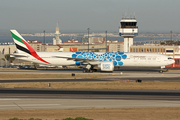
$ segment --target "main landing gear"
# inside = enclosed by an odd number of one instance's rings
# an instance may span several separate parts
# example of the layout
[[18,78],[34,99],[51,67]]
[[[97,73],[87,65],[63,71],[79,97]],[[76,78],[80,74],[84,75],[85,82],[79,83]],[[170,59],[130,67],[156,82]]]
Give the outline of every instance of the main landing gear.
[[92,73],[93,71],[94,70],[90,69],[89,70],[85,68],[84,70],[83,68],[83,73],[89,72]]
[[86,66],[87,67],[83,69],[83,73],[85,73],[90,72],[88,73],[98,72],[96,71],[98,70],[93,68],[95,67],[89,64]]
[[90,73],[97,72],[97,69],[89,69],[89,70],[85,68],[83,69],[83,73],[85,73],[89,72]]

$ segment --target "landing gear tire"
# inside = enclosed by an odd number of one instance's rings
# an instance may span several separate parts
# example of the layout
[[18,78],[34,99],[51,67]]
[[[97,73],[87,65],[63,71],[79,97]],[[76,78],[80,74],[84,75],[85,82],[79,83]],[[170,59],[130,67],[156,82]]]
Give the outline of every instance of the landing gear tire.
[[92,69],[88,70],[89,69],[83,69],[83,73],[87,73],[88,72],[93,73],[93,70]]
[[91,73],[93,73],[93,70],[91,69],[88,71]]
[[163,70],[160,70],[159,73],[163,73]]
[[93,69],[93,72],[97,72],[97,69]]
[[86,73],[88,71],[85,69],[83,69],[83,73]]

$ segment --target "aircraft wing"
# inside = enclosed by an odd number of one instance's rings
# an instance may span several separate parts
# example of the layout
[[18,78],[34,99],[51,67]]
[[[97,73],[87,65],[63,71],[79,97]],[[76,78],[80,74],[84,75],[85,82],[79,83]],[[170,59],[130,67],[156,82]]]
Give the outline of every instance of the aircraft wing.
[[64,58],[68,60],[73,60],[79,62],[84,63],[97,64],[101,62],[102,61],[96,60],[85,59],[79,58],[73,58],[61,56],[54,56],[52,57],[60,58]]

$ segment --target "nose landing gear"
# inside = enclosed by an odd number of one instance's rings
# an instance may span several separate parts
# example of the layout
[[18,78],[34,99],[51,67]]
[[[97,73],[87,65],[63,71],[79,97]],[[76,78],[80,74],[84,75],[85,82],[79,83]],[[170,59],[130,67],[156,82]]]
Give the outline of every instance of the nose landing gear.
[[159,72],[159,73],[168,72],[168,69],[161,69]]

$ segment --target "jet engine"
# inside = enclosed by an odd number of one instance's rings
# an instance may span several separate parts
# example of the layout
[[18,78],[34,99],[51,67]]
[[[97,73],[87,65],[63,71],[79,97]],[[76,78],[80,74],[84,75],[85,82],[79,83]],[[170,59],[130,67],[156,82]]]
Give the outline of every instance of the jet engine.
[[102,64],[101,62],[99,66],[98,66],[101,70],[102,71],[113,71],[114,70],[114,66],[113,62],[102,62]]

